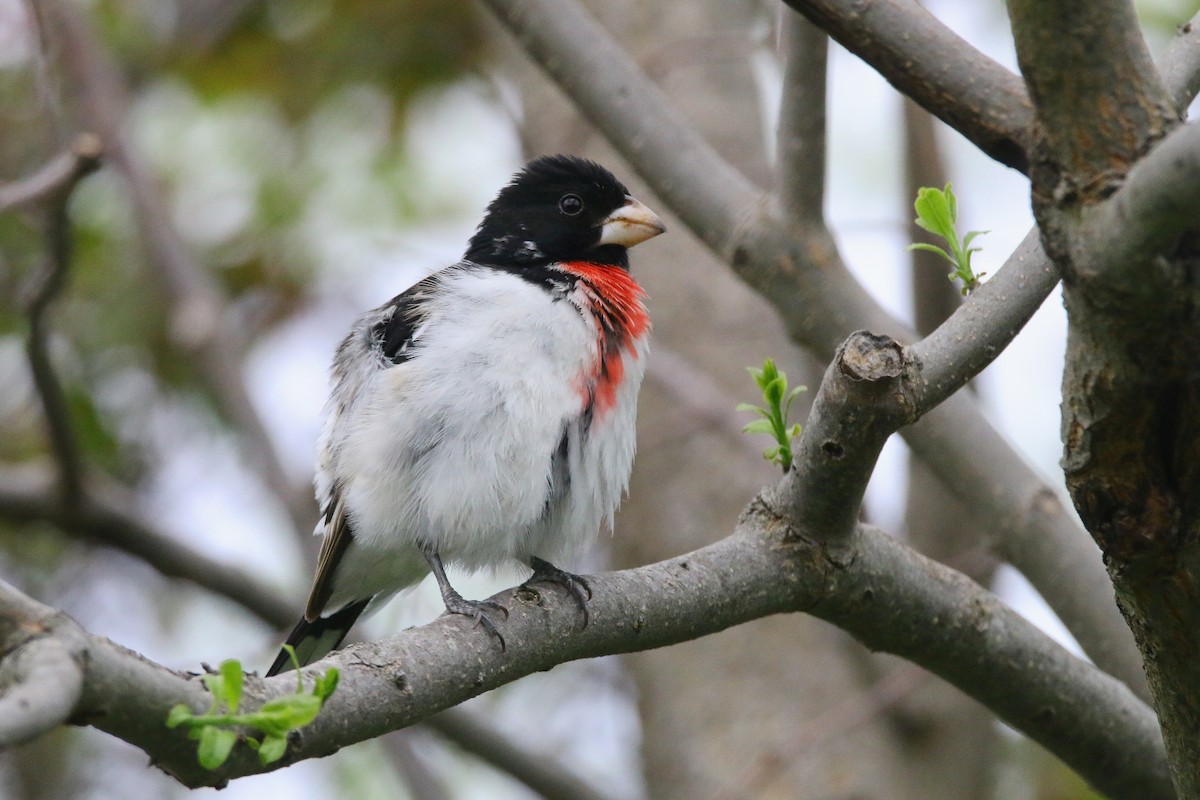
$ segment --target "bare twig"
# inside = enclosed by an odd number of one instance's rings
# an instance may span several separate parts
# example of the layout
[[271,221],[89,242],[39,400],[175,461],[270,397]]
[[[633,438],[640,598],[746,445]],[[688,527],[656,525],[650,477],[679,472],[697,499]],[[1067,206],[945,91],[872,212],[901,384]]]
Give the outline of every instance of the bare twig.
[[825,186],[826,148],[826,86],[828,39],[824,32],[793,11],[784,8],[781,24],[781,35],[785,64],[777,146],[779,181],[776,191],[784,215],[799,220],[822,220]]
[[744,774],[736,785],[746,788],[746,795],[758,795],[775,775],[798,755],[829,739],[847,734],[894,707],[930,678],[931,674],[918,667],[909,665],[896,668],[865,690],[857,693],[805,723],[779,750],[763,754]]
[[103,141],[112,166],[127,179],[138,225],[154,268],[152,272],[170,308],[173,342],[187,354],[224,414],[231,420],[249,460],[291,517],[296,540],[303,553],[313,555],[311,531],[316,508],[307,490],[300,492],[287,475],[274,444],[248,392],[240,370],[246,348],[238,325],[232,324],[224,294],[178,234],[167,214],[168,205],[146,167],[125,141],[124,129],[128,98],[121,74],[80,11],[62,0],[42,0],[48,26],[62,39],[62,61],[72,84],[80,88],[80,114]]
[[95,136],[84,134],[77,138],[70,152],[58,158],[28,181],[13,196],[23,203],[40,196],[47,201],[47,221],[45,234],[48,256],[35,281],[28,307],[29,327],[26,348],[35,387],[42,406],[59,476],[60,499],[68,508],[77,505],[81,498],[81,466],[78,450],[71,427],[69,410],[65,392],[54,371],[47,345],[46,316],[53,300],[64,286],[70,266],[72,238],[67,208],[70,197],[79,180],[99,167],[100,143]]
[[888,81],[999,162],[1023,172],[1028,171],[1031,149],[1032,111],[1021,80],[953,33],[913,0],[867,3],[854,0],[784,0],[787,4],[813,21],[841,44],[876,69]]
[[275,628],[282,629],[295,622],[297,604],[271,591],[242,569],[212,559],[160,533],[134,513],[134,499],[116,486],[99,484],[93,479],[78,506],[70,511],[59,502],[46,476],[41,474],[6,471],[0,475],[0,517],[12,522],[44,521],[53,524],[65,533],[85,541],[113,547],[144,561],[165,576],[185,580],[236,602]]
[[99,166],[100,152],[100,142],[93,136],[85,134],[77,138],[71,150],[59,154],[29,176],[16,182],[0,185],[0,212],[4,212],[19,206],[30,204],[64,192],[68,195],[79,180]]
[[610,796],[573,774],[548,753],[537,754],[514,745],[511,738],[496,731],[476,714],[461,708],[447,710],[426,719],[423,724],[460,748],[511,775],[548,800],[610,800]]

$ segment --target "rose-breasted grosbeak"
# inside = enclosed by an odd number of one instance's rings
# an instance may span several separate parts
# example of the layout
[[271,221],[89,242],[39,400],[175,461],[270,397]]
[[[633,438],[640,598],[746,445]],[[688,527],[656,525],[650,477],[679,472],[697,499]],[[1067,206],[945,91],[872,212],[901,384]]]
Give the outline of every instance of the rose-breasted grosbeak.
[[[575,156],[549,156],[532,160],[492,201],[462,260],[435,273],[357,321],[335,356],[315,479],[322,515],[316,530],[324,535],[317,572],[304,615],[287,640],[304,666],[336,648],[358,617],[433,571],[448,611],[473,617],[504,644],[487,610],[506,611],[495,602],[464,600],[446,580],[444,561],[475,570],[515,559],[533,567],[532,581],[560,582],[576,599],[587,617],[588,582],[551,565],[587,544],[613,515],[628,482],[635,448],[635,413],[650,328],[641,289],[629,273],[627,249],[666,230],[661,221],[602,166]],[[282,651],[267,674],[290,668],[290,659]]]

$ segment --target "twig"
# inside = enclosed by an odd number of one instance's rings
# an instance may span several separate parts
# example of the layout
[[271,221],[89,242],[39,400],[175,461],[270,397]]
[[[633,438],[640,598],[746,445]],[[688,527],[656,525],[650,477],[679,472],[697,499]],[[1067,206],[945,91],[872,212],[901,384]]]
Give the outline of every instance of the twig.
[[746,770],[736,785],[746,788],[743,796],[757,796],[774,775],[799,755],[825,741],[851,732],[897,705],[930,678],[931,674],[921,668],[910,665],[896,668],[868,688],[844,700],[806,723],[789,738],[781,750],[764,754]]
[[48,202],[46,234],[48,257],[35,279],[27,309],[29,327],[26,348],[35,387],[42,406],[59,476],[59,488],[62,502],[68,507],[76,506],[81,500],[81,467],[79,453],[71,427],[70,414],[65,392],[54,371],[46,340],[46,316],[55,297],[63,289],[70,266],[72,242],[67,206],[73,190],[82,178],[99,167],[100,142],[94,135],[83,134],[76,139],[71,151],[56,158],[36,175],[19,185],[13,195],[17,202],[27,202],[40,197]]
[[80,505],[71,510],[63,508],[45,475],[7,471],[0,474],[0,517],[16,523],[39,521],[52,523],[66,534],[85,541],[113,547],[144,561],[165,576],[185,580],[236,602],[274,628],[283,629],[295,622],[296,604],[268,589],[242,569],[214,560],[157,531],[132,511],[136,506],[134,499],[116,487],[99,485],[94,478]]
[[511,775],[547,800],[611,800],[610,796],[573,774],[549,754],[537,754],[514,745],[511,738],[496,731],[476,714],[457,707],[425,719],[423,725],[469,753]]
[[822,221],[825,189],[826,147],[826,90],[828,38],[823,31],[790,9],[784,9],[781,22],[781,37],[785,63],[777,142],[779,183],[775,191],[785,216],[801,220]]
[[69,195],[75,184],[84,176],[98,167],[101,153],[99,139],[89,134],[83,134],[77,138],[72,149],[56,156],[32,174],[16,182],[0,185],[0,212],[6,212],[16,207],[40,201],[49,195],[64,191]]
[[104,141],[106,152],[114,168],[126,178],[137,221],[161,290],[170,308],[172,343],[183,350],[237,431],[248,460],[259,472],[266,486],[280,501],[293,522],[294,537],[302,552],[313,556],[311,529],[316,509],[308,491],[300,492],[290,479],[264,423],[250,397],[240,370],[246,348],[238,326],[229,324],[229,310],[222,290],[203,269],[173,226],[167,214],[168,205],[143,162],[128,146],[124,134],[128,95],[119,70],[80,11],[62,0],[41,0],[48,26],[62,41],[63,64],[71,82],[81,88],[79,113]]
[[1025,173],[1028,169],[1031,147],[1032,111],[1021,79],[983,54],[949,30],[914,0],[862,3],[855,0],[783,0],[818,25],[841,44],[868,63],[901,92],[910,97],[999,162]]
[[404,784],[412,800],[452,800],[444,784],[430,768],[425,758],[421,757],[413,746],[414,731],[404,730],[392,733],[383,738],[382,742],[397,769],[398,777]]

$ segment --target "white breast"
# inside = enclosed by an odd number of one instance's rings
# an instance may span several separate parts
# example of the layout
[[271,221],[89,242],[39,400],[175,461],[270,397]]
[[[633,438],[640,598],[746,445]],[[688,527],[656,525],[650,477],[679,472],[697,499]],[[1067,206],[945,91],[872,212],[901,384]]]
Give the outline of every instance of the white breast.
[[[400,364],[350,369],[360,387],[359,402],[331,411],[323,483],[341,485],[355,537],[354,558],[413,564],[413,546],[430,542],[445,559],[469,568],[494,566],[512,557],[527,563],[532,555],[553,562],[570,556],[593,538],[605,519],[609,522],[625,489],[633,458],[636,397],[643,373],[646,347],[644,338],[624,354],[625,373],[613,405],[588,422],[583,415],[587,393],[582,381],[594,372],[599,354],[596,327],[569,299],[554,299],[542,288],[508,273],[467,269],[450,274],[427,306],[411,359]],[[390,592],[422,576],[389,576],[364,564],[345,565],[356,587],[337,584],[338,595]],[[564,487],[554,454],[565,455],[570,481]]]

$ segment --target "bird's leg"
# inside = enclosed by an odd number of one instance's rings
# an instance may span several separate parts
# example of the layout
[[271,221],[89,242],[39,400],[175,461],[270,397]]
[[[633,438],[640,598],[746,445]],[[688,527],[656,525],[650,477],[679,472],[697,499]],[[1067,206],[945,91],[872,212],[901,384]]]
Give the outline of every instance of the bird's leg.
[[530,563],[535,572],[520,588],[536,592],[530,585],[534,583],[552,583],[560,585],[574,598],[583,615],[583,627],[587,627],[589,620],[588,602],[592,596],[592,591],[589,583],[584,577],[567,572],[537,557],[532,557]]
[[432,545],[422,545],[422,551],[438,583],[447,612],[470,617],[497,639],[503,652],[506,648],[505,640],[490,617],[486,614],[484,609],[492,609],[503,613],[506,619],[508,615],[508,609],[498,602],[490,600],[466,600],[450,585],[439,553]]

